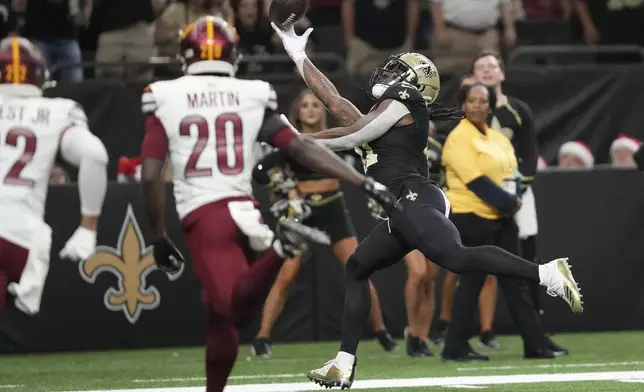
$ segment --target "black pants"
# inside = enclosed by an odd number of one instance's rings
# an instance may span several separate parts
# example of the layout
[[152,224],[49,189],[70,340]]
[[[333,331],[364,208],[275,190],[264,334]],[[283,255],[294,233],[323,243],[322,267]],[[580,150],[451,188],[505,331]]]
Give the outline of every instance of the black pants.
[[449,205],[442,191],[430,182],[418,180],[405,183],[398,187],[396,192],[402,207],[402,211],[395,210],[388,221],[379,223],[361,244],[346,264],[346,289],[341,352],[356,353],[361,330],[368,317],[370,309],[370,301],[368,279],[373,272],[386,268],[396,263],[412,250],[418,249],[428,258],[437,264],[456,273],[471,271],[504,276],[511,276],[539,282],[538,269],[536,265],[497,247],[487,245],[475,247],[467,247],[462,244],[458,230],[446,216]]
[[[479,272],[466,272],[459,275],[459,283],[453,303],[452,317],[448,329],[443,353],[444,357],[453,357],[465,354],[471,349],[468,342],[478,306],[478,298],[487,274]],[[547,346],[546,336],[538,314],[532,301],[528,284],[524,279],[511,277],[498,277],[498,283],[507,303],[514,322],[518,328],[524,342],[524,354],[531,354],[538,350],[544,350]],[[451,218],[455,225],[459,230],[464,246],[496,245],[514,254],[519,254],[518,228],[512,219],[491,220],[482,218],[474,214],[453,214]]]

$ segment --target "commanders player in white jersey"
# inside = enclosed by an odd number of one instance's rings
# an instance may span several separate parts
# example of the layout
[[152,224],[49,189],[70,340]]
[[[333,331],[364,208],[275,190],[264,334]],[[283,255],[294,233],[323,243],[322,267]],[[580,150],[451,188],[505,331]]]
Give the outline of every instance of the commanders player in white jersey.
[[[336,155],[308,136],[300,135],[281,119],[277,111],[276,95],[269,83],[253,80],[240,80],[235,78],[237,60],[237,35],[221,18],[209,16],[201,18],[186,28],[180,40],[180,53],[186,75],[175,80],[153,83],[145,89],[142,99],[142,108],[147,117],[141,155],[143,191],[152,230],[155,260],[162,270],[179,269],[184,259],[166,236],[164,222],[164,187],[160,175],[167,155],[172,166],[176,207],[184,230],[193,268],[203,288],[208,322],[206,353],[207,392],[222,391],[237,356],[238,344],[237,328],[260,310],[285,258],[293,257],[302,251],[302,239],[317,240],[316,231],[300,224],[285,220],[278,223],[277,236],[263,223],[252,195],[251,177],[255,162],[254,146],[258,142],[264,142],[284,150],[301,163],[311,168],[362,187],[385,208],[392,209],[396,200],[385,187],[361,175]],[[255,260],[257,252],[264,253]]]
[[86,116],[81,106],[72,100],[43,97],[41,87],[48,77],[45,59],[39,50],[26,38],[10,37],[0,41],[0,149],[0,312],[6,304],[7,292],[15,296],[15,306],[29,315],[38,314],[43,289],[49,266],[51,239],[51,228],[43,221],[49,179],[58,151],[67,162],[79,167],[78,181],[82,215],[81,224],[60,253],[60,257],[75,260],[85,259],[94,252],[96,241],[96,230],[106,191],[108,155],[101,141],[89,131]]

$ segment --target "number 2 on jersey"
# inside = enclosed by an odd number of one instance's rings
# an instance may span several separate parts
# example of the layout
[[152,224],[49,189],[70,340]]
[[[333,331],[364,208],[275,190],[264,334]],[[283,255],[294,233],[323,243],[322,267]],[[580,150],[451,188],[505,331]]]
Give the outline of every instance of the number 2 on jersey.
[[[218,170],[225,175],[235,175],[241,173],[244,167],[243,146],[243,127],[241,118],[235,113],[224,113],[216,117],[214,124],[215,126],[215,144]],[[194,115],[186,117],[181,121],[180,128],[180,136],[191,136],[191,130],[196,128],[198,136],[197,141],[187,162],[184,172],[185,178],[195,177],[212,176],[212,168],[198,168],[197,163],[208,142],[210,134],[208,120],[202,116]],[[229,145],[229,141],[227,137],[227,129],[232,129],[232,146]]]
[[35,180],[22,178],[20,175],[25,166],[32,160],[36,150],[37,144],[37,139],[33,132],[24,128],[11,128],[7,133],[5,141],[5,144],[14,147],[18,147],[18,140],[22,138],[24,141],[24,149],[21,155],[8,172],[4,180],[4,184],[33,187]]

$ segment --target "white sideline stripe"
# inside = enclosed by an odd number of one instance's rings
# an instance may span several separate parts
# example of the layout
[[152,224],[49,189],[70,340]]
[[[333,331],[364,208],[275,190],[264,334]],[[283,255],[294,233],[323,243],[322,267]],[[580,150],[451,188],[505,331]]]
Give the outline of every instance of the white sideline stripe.
[[466,389],[486,389],[487,387],[488,386],[469,385],[446,385],[445,388],[449,388]]
[[[497,376],[474,376],[396,379],[364,380],[353,383],[352,389],[371,389],[417,387],[442,387],[450,385],[486,385],[561,382],[599,381],[644,380],[644,371],[620,372],[565,373],[557,374],[532,374]],[[320,391],[320,386],[310,382],[302,382],[300,383],[279,383],[234,385],[225,387],[225,392],[279,392]],[[140,389],[99,390],[91,391],[72,391],[76,392],[198,392],[203,392],[204,386],[196,387],[160,388]]]
[[467,371],[490,370],[506,370],[531,368],[546,369],[571,368],[605,367],[612,367],[625,366],[640,365],[644,364],[642,361],[631,361],[627,362],[619,362],[597,363],[556,364],[528,365],[517,366],[515,365],[499,366],[477,367],[461,367],[457,368],[457,371]]
[[23,385],[21,384],[19,385],[0,385],[0,388],[12,389],[22,387]]
[[[235,380],[258,379],[284,378],[288,378],[305,377],[306,375],[304,372],[299,374],[281,374],[259,375],[243,375],[231,376],[227,379]],[[133,379],[132,382],[139,383],[173,382],[198,381],[204,381],[207,379],[204,377],[189,377],[187,378],[171,378],[149,379]]]

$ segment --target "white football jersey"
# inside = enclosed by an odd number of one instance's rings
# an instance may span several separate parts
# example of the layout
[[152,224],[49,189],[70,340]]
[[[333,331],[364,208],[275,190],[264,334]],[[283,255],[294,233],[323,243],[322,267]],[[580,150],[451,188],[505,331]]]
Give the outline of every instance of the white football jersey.
[[174,80],[156,82],[147,87],[142,96],[142,109],[145,114],[154,115],[160,120],[167,136],[170,162],[172,166],[175,200],[180,219],[202,205],[226,198],[252,195],[251,173],[257,160],[257,143],[263,123],[266,110],[277,110],[277,96],[271,85],[265,82],[256,80],[242,80],[228,77],[187,75]]
[[0,236],[25,247],[30,245],[35,225],[44,224],[44,211],[50,175],[59,149],[61,136],[66,129],[78,125],[87,128],[87,120],[83,109],[75,101],[59,98],[27,97],[0,95]]

